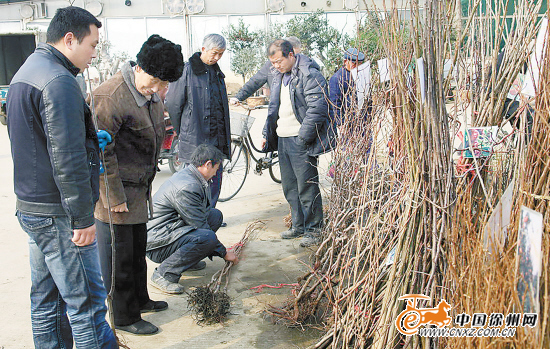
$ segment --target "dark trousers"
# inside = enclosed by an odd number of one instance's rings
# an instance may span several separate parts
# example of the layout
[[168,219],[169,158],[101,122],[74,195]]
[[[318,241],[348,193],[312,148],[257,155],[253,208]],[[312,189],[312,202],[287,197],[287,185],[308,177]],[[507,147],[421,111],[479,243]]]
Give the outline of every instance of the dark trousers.
[[307,146],[300,141],[297,137],[279,137],[278,144],[278,152],[282,183],[283,190],[285,197],[291,208],[292,228],[299,232],[312,233],[318,232],[322,228],[323,217],[322,200],[318,183],[318,172],[317,168],[318,158],[307,155]]
[[225,248],[218,239],[215,232],[218,230],[223,220],[223,215],[218,209],[212,208],[209,213],[208,219],[208,223],[211,229],[196,229],[189,232],[170,244],[147,252],[147,255],[152,261],[160,264],[157,270],[160,275],[171,282],[177,283],[183,272],[203,259],[207,257],[217,256],[222,257],[225,255]]
[[222,182],[223,167],[221,163],[218,169],[215,176],[211,179],[210,187],[211,191],[211,203],[210,207],[214,209],[216,205],[220,194]]
[[[146,223],[129,225],[114,225],[115,243],[115,286],[113,296],[113,309],[115,325],[120,326],[129,325],[141,320],[140,309],[150,300],[147,289],[147,268],[145,256],[147,233]],[[96,220],[96,230],[102,275],[105,288],[109,293],[111,285],[112,258],[111,239],[109,224]]]

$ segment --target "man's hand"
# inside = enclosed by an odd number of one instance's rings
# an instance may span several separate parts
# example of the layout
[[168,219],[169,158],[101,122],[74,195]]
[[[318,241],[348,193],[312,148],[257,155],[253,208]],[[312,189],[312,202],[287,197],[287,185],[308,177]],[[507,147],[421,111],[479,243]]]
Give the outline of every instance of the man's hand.
[[83,229],[74,229],[73,232],[73,238],[71,239],[74,244],[80,247],[86,246],[89,245],[95,241],[96,235],[96,228],[95,224],[91,226]]
[[129,212],[129,210],[125,201],[124,203],[117,205],[111,208],[111,212],[115,212],[119,213],[124,212]]
[[233,97],[229,99],[230,106],[231,105],[235,106],[239,104],[240,104],[240,102],[237,98]]
[[235,253],[231,251],[227,251],[225,257],[224,255],[224,260],[231,262],[233,262],[233,264],[237,264],[238,262],[238,258],[235,254]]
[[264,137],[261,141],[261,150],[265,149],[265,148],[267,141]]

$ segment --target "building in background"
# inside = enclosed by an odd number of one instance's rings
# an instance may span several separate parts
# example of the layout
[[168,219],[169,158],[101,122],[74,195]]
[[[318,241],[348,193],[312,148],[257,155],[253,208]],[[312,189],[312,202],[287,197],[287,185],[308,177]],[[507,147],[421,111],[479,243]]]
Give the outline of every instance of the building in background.
[[[298,14],[310,13],[319,9],[323,10],[330,24],[343,32],[353,36],[361,19],[368,13],[364,2],[359,0],[236,0],[230,1],[208,0],[75,0],[72,5],[86,8],[104,23],[100,33],[103,39],[109,42],[113,53],[126,52],[129,57],[135,57],[142,43],[152,34],[158,34],[182,46],[185,59],[200,48],[202,38],[209,33],[220,33],[231,24],[236,24],[240,18],[253,29],[267,29],[273,23],[284,23]],[[29,33],[35,34],[38,41],[44,41],[47,27],[51,18],[57,9],[69,5],[69,1],[50,0],[34,1],[0,0],[0,34]],[[225,73],[230,73],[230,55],[226,55],[218,62]],[[383,8],[383,0],[375,0],[379,11]],[[0,71],[4,61],[0,56]]]

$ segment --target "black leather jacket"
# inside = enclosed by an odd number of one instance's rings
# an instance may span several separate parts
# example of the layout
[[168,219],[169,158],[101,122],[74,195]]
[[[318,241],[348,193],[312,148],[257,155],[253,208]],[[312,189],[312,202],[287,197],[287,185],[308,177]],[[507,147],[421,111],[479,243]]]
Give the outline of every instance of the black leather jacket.
[[99,196],[99,146],[90,111],[85,102],[75,77],[79,71],[64,55],[50,45],[40,43],[36,50],[26,61],[16,74],[11,83],[7,99],[8,129],[14,166],[14,187],[17,198],[17,209],[25,213],[45,216],[68,215],[71,220],[73,229],[81,229],[94,225],[94,205]]
[[[188,165],[163,183],[153,198],[153,217],[147,224],[147,251],[165,246],[175,241],[184,235],[196,229],[211,229],[207,220],[209,214],[211,197],[211,191],[207,182],[194,165]],[[219,248],[213,254],[224,258],[226,251],[221,243]]]

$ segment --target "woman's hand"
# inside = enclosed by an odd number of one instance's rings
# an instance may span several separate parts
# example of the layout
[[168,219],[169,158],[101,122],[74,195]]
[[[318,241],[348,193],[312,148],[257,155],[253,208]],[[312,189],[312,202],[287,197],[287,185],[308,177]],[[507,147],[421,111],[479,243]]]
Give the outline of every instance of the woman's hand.
[[129,210],[125,201],[124,203],[117,205],[111,208],[111,211],[114,212],[120,213],[123,212],[129,212]]

